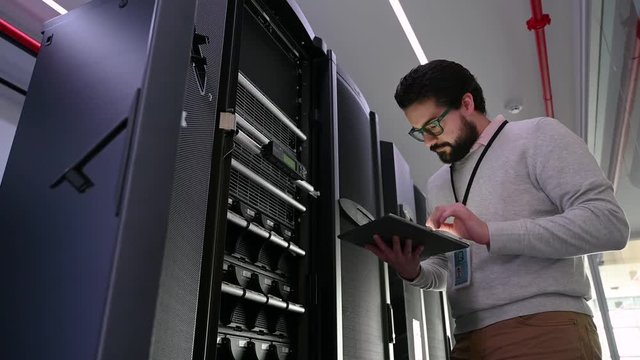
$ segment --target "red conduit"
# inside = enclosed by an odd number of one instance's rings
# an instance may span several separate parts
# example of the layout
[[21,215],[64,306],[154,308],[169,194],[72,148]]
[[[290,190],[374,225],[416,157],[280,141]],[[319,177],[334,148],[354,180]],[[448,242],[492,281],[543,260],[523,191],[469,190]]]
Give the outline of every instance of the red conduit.
[[613,174],[612,179],[614,190],[618,189],[618,184],[622,167],[624,163],[624,156],[629,135],[631,117],[634,103],[638,77],[640,70],[640,19],[638,19],[636,26],[636,40],[634,46],[634,51],[631,59],[629,79],[628,85],[625,96],[624,111],[622,117],[622,127],[620,131],[620,143],[616,149],[616,155]]
[[527,27],[529,31],[534,30],[535,34],[538,57],[539,67],[542,83],[543,97],[545,105],[545,110],[548,117],[554,117],[554,111],[553,107],[551,85],[548,62],[546,40],[544,28],[551,23],[550,15],[542,13],[542,9],[541,0],[530,0],[532,12],[532,16],[526,23]]
[[35,54],[39,52],[40,47],[40,43],[30,37],[21,31],[4,20],[0,19],[0,33],[7,35],[11,39],[15,41],[29,51]]

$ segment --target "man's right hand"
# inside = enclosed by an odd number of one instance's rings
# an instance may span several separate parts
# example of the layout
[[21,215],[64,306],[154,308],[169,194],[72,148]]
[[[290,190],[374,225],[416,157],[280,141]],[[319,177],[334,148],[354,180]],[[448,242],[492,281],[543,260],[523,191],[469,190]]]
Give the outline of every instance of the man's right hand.
[[420,246],[413,251],[412,240],[406,240],[402,249],[400,245],[400,240],[398,236],[392,237],[392,247],[387,246],[378,235],[374,235],[374,245],[366,245],[365,247],[383,261],[387,262],[401,277],[407,281],[412,281],[416,279],[420,273],[421,269],[420,264],[420,256],[424,248]]

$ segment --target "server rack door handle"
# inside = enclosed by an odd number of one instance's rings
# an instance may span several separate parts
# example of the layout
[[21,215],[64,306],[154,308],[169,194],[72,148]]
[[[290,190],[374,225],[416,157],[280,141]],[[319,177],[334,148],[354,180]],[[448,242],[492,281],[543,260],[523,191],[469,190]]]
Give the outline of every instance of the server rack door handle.
[[78,193],[84,193],[94,185],[93,181],[84,171],[84,167],[89,163],[126,129],[129,129],[129,135],[126,141],[123,161],[122,161],[120,173],[118,177],[118,185],[116,195],[116,214],[117,216],[119,206],[121,189],[128,159],[129,148],[131,140],[131,136],[139,94],[140,89],[137,89],[135,93],[131,111],[128,116],[119,122],[102,138],[77,161],[66,169],[54,182],[50,184],[50,189],[55,189],[64,182],[68,182]]
[[207,58],[204,56],[200,46],[209,44],[209,37],[205,35],[198,33],[194,27],[192,43],[191,56],[191,61],[195,76],[197,84],[199,88],[201,95],[204,95],[206,91],[207,79]]
[[393,309],[391,304],[387,303],[386,306],[386,310],[387,322],[386,320],[387,328],[387,343],[395,343],[395,329],[394,322]]
[[121,133],[127,126],[127,118],[121,121],[112,129],[95,145],[89,150],[76,162],[67,168],[50,186],[51,189],[55,189],[64,182],[68,182],[74,189],[80,193],[83,193],[94,185],[92,180],[84,171],[84,167]]

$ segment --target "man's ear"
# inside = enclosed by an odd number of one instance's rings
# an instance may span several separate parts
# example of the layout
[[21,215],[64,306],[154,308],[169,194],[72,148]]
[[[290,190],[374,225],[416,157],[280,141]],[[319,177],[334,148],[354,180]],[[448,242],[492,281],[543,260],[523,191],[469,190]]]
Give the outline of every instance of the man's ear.
[[468,116],[469,116],[475,112],[475,105],[473,97],[471,93],[465,93],[463,96],[460,110],[462,111],[463,115]]

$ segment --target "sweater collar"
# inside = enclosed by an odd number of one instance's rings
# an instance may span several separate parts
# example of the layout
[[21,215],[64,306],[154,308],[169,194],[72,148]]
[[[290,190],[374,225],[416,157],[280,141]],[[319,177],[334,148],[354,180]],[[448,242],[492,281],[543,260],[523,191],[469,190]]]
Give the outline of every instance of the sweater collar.
[[477,140],[471,148],[471,153],[482,146],[486,146],[488,142],[492,137],[503,122],[506,120],[503,115],[498,115],[483,131],[479,136]]

